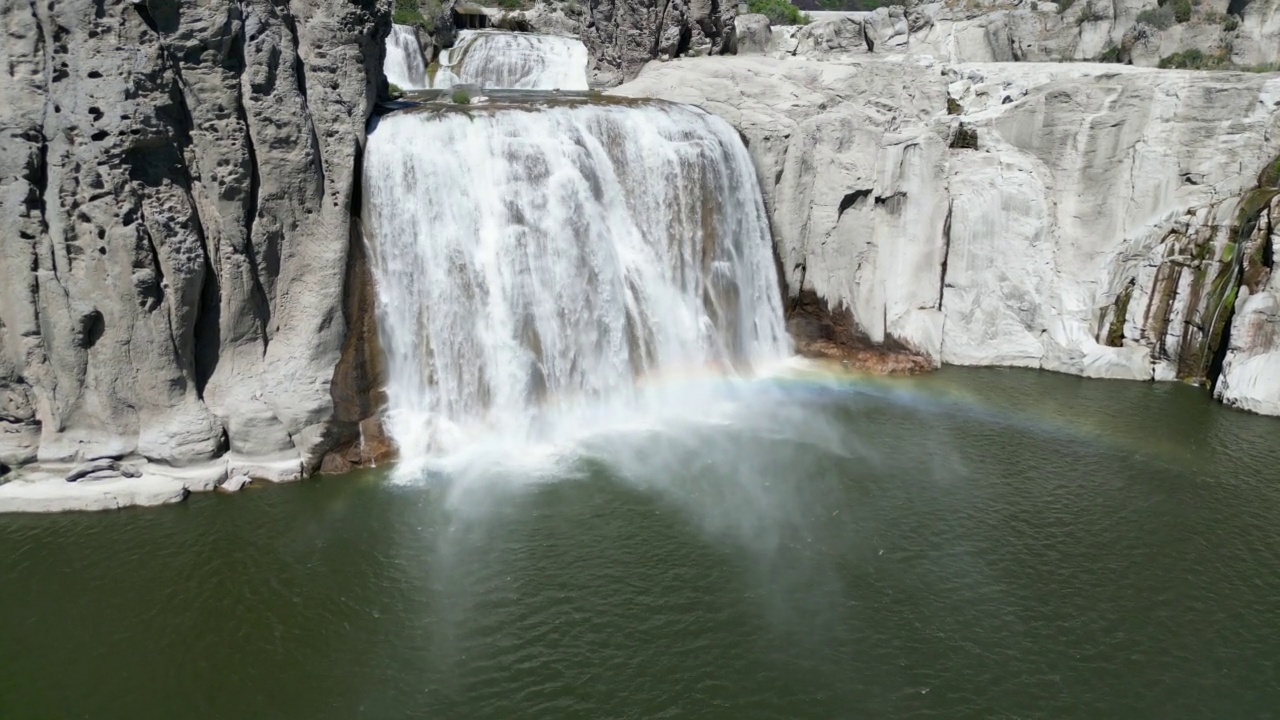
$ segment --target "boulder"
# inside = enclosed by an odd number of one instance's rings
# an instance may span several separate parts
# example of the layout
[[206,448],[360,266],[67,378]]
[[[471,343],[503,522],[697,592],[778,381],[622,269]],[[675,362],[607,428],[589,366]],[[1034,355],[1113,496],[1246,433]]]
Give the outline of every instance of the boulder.
[[743,55],[750,54],[763,54],[770,51],[772,43],[772,30],[768,17],[762,14],[747,14],[737,16],[735,20],[732,50],[735,54]]
[[246,475],[240,474],[228,478],[217,487],[219,491],[227,493],[236,493],[252,483],[252,479]]
[[66,482],[74,482],[81,480],[102,479],[112,477],[138,478],[142,476],[142,472],[135,467],[112,459],[99,459],[77,465],[65,477]]
[[121,474],[115,469],[119,466],[118,462],[112,459],[100,459],[76,465],[65,477],[66,482],[75,482],[86,477],[103,473],[108,473],[113,476],[118,476]]

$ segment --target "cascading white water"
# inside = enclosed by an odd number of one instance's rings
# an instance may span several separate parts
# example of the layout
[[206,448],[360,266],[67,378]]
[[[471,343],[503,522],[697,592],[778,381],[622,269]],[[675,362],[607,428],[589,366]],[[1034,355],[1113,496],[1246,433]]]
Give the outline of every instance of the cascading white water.
[[580,40],[561,36],[486,30],[463,30],[459,34],[454,46],[440,53],[440,65],[433,82],[434,88],[447,88],[456,84],[469,83],[490,89],[561,90],[588,90],[587,72],[588,52]]
[[386,52],[384,63],[384,72],[389,83],[394,84],[405,90],[428,88],[428,82],[424,56],[413,27],[395,24],[385,42]]
[[596,427],[601,406],[641,413],[647,397],[641,377],[708,366],[740,374],[789,354],[766,214],[750,159],[736,132],[725,121],[690,106],[644,102],[627,106],[588,105],[400,113],[382,118],[369,138],[363,176],[366,237],[374,260],[380,332],[387,358],[388,426],[406,467],[495,431],[512,440],[552,439],[567,426]]

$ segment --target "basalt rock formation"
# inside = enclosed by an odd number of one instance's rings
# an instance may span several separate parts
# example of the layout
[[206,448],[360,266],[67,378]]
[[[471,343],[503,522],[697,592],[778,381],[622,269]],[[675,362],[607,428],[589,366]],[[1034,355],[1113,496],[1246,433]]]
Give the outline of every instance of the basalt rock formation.
[[358,165],[364,133],[382,76],[383,39],[389,28],[389,0],[132,0],[2,1],[0,19],[7,33],[0,47],[0,233],[0,463],[13,466],[129,457],[147,461],[148,471],[211,463],[207,483],[226,475],[227,467],[276,479],[295,479],[315,469],[325,452],[353,438],[370,409],[350,383],[366,381],[356,347],[342,357],[351,318],[344,315],[344,296],[361,294],[356,232]]
[[542,0],[528,10],[505,14],[498,22],[537,32],[579,36],[587,47],[591,58],[590,75],[594,87],[610,87],[634,78],[644,64],[652,59],[721,54],[729,51],[733,39],[736,3],[727,0],[597,0],[590,2],[575,0]]
[[945,0],[941,2],[905,2],[870,12],[814,13],[815,22],[802,27],[777,28],[772,47],[779,52],[811,56],[850,53],[905,53],[927,55],[946,62],[1060,62],[1092,60],[1143,66],[1186,67],[1203,69],[1280,67],[1280,0],[1062,0],[1055,2],[993,0]]

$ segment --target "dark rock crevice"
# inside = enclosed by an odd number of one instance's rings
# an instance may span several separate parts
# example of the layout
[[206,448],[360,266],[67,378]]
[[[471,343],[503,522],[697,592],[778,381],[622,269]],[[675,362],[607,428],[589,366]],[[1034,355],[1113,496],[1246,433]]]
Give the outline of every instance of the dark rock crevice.
[[672,0],[663,0],[661,8],[658,12],[653,32],[653,39],[651,55],[656,58],[659,54],[661,46],[662,36],[666,27],[666,20],[667,12]]
[[28,216],[36,220],[41,234],[46,235],[49,229],[47,216],[46,199],[48,188],[48,141],[43,132],[36,130],[29,130],[25,135],[24,139],[35,147],[35,152],[29,157],[24,179],[29,187],[23,203]]
[[302,110],[311,138],[312,143],[317,151],[314,156],[315,164],[315,171],[319,179],[320,194],[324,196],[327,183],[325,169],[320,155],[318,151],[321,145],[314,119],[309,106],[306,67],[299,50],[300,46],[300,38],[295,17],[290,13],[287,6],[279,7],[279,15],[285,28],[289,31],[292,42],[293,56],[293,68],[296,87],[302,102]]
[[951,246],[952,221],[954,208],[954,199],[949,199],[942,231],[942,244],[940,270],[938,284],[938,298],[936,308],[940,310],[944,307],[943,305]]
[[856,206],[867,199],[874,192],[870,189],[860,189],[847,194],[843,196],[839,204],[838,208],[837,221],[849,209]]
[[[198,287],[194,294],[195,306],[190,313],[193,319],[189,328],[169,314],[168,327],[172,351],[180,367],[194,385],[197,397],[202,401],[204,385],[216,365],[219,309],[216,300],[211,308],[207,298],[220,296],[218,274],[209,249],[209,234],[192,193],[198,177],[188,162],[194,140],[196,121],[188,104],[184,88],[188,88],[181,66],[168,49],[161,49],[166,69],[172,79],[169,90],[169,103],[157,111],[169,129],[163,144],[151,142],[133,149],[132,177],[147,187],[157,188],[172,182],[182,190],[188,211],[185,221],[192,231],[200,253],[194,273],[199,276]],[[141,210],[139,230],[149,252],[154,279],[139,290],[147,311],[152,312],[163,306],[166,300],[165,288],[170,286],[155,238],[147,228],[145,210]],[[174,301],[183,304],[188,299],[179,295]],[[210,328],[210,317],[215,324]]]
[[[239,125],[244,130],[241,136],[249,175],[247,188],[243,198],[243,219],[241,223],[243,243],[239,248],[233,245],[228,249],[243,255],[251,292],[247,305],[254,329],[253,336],[260,342],[262,355],[266,354],[270,341],[271,303],[262,277],[263,267],[255,241],[260,213],[262,179],[260,172],[260,162],[252,131],[245,90],[245,72],[249,64],[245,26],[241,23],[233,33],[228,54],[229,62],[235,73],[234,111]],[[208,253],[213,259],[218,255]],[[240,6],[243,17],[243,2]]]

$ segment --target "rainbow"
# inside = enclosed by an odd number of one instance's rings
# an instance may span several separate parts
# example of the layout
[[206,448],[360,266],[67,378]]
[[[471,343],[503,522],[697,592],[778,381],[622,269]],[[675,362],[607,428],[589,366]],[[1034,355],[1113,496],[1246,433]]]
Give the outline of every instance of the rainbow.
[[[974,390],[972,384],[945,371],[915,375],[884,375],[852,371],[835,361],[794,357],[753,375],[744,375],[720,366],[701,366],[645,375],[637,381],[641,387],[677,391],[683,387],[704,389],[718,385],[740,391],[765,391],[820,404],[851,404],[862,398],[926,413],[969,417],[983,424],[1015,428],[1033,434],[1065,438],[1116,451],[1158,456],[1171,462],[1194,455],[1183,443],[1146,433],[1131,423],[1103,414],[1074,414],[1060,403],[1039,401],[1021,402],[1014,396],[997,397]],[[986,368],[990,372],[1009,371],[1004,368]],[[1050,372],[1032,369],[1017,369],[1021,372]],[[1082,380],[1086,382],[1118,382],[1107,380]]]

